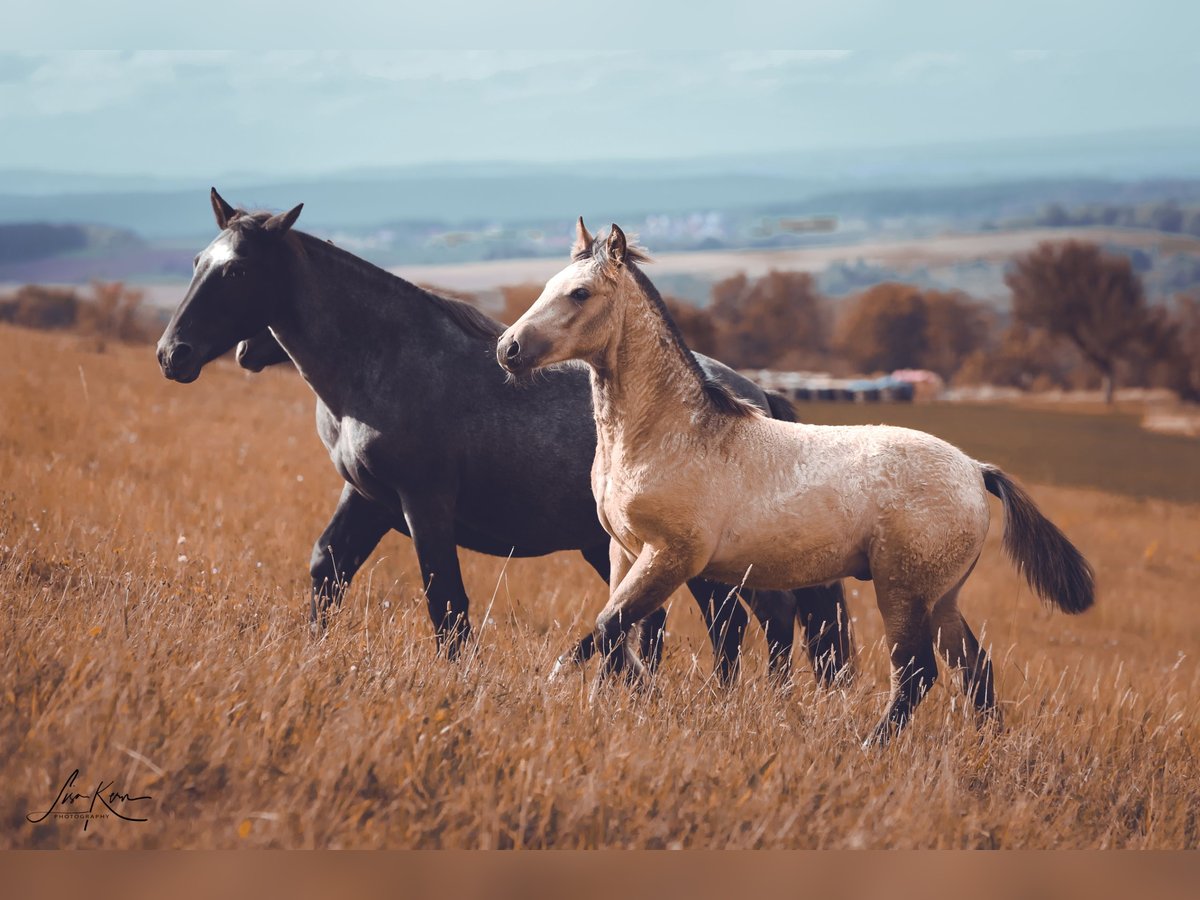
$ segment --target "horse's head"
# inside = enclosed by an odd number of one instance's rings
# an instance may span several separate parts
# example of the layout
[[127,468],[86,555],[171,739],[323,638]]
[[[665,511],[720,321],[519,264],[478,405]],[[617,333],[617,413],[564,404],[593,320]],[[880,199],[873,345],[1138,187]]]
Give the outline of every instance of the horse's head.
[[610,345],[626,301],[627,288],[632,284],[629,264],[647,259],[641,250],[628,245],[625,235],[615,223],[606,237],[592,239],[580,217],[570,265],[549,280],[539,298],[498,340],[497,360],[506,371],[517,375],[570,359],[598,360]]
[[195,381],[204,365],[228,351],[241,340],[252,337],[267,327],[275,314],[287,281],[287,234],[301,212],[302,204],[287,212],[275,215],[234,210],[213,188],[210,195],[220,234],[195,257],[193,275],[186,295],[172,317],[157,346],[157,357],[165,377],[183,383]]
[[268,328],[259,333],[239,342],[236,353],[236,360],[242,368],[255,373],[262,371],[268,367],[293,361]]

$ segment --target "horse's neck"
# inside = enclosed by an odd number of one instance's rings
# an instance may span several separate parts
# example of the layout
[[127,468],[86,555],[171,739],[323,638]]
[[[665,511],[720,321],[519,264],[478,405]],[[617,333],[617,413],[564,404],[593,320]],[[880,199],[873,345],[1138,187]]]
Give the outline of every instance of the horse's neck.
[[685,351],[670,332],[665,322],[653,311],[634,301],[624,311],[615,339],[592,370],[591,380],[598,439],[605,448],[624,447],[626,456],[662,446],[659,434],[684,434],[693,429],[708,409],[699,378],[683,358]]
[[322,255],[314,254],[299,255],[293,267],[288,299],[270,327],[314,392],[338,418],[347,413],[355,399],[370,395],[383,379],[405,375],[395,370],[414,354],[404,352],[403,344],[434,338],[433,306],[422,302],[415,287],[409,287],[414,296],[402,296],[405,282],[383,278],[344,256]]

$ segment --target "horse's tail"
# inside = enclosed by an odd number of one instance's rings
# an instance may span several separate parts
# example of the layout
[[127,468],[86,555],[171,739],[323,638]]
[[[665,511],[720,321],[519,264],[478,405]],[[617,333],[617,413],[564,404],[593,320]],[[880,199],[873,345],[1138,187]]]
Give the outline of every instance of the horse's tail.
[[797,421],[795,410],[790,400],[782,394],[771,391],[764,391],[767,401],[771,418],[792,423]]
[[1066,613],[1077,614],[1089,609],[1094,603],[1094,572],[1084,557],[1059,529],[1042,514],[1030,496],[1007,475],[996,467],[980,463],[985,488],[1001,500],[1005,513],[1003,544],[1005,551],[1016,567],[1042,599]]

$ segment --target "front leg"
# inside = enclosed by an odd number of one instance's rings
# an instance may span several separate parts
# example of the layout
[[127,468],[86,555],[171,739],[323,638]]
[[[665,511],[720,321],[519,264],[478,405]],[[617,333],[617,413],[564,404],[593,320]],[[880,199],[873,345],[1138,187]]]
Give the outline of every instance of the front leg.
[[405,519],[418,557],[430,617],[434,625],[439,647],[452,659],[456,657],[471,634],[468,612],[469,602],[462,580],[455,539],[454,509],[455,503],[453,496],[421,494],[414,492],[402,495]]
[[647,616],[659,609],[674,591],[703,567],[695,564],[695,555],[675,548],[660,549],[646,544],[611,594],[608,603],[597,619],[596,645],[606,662],[600,678],[629,665],[637,672],[642,666],[627,641],[628,630]]
[[322,534],[313,547],[310,564],[312,586],[310,608],[311,622],[326,626],[329,606],[340,603],[351,580],[390,528],[403,522],[394,512],[366,498],[350,485],[345,484],[333,515]]

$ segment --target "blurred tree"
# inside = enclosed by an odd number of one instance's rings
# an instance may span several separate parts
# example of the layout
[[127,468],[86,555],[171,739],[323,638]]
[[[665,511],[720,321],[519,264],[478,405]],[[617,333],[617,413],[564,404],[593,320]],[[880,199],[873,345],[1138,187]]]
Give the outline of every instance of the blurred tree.
[[143,292],[129,288],[121,282],[106,282],[94,281],[92,285],[92,301],[80,304],[77,324],[81,332],[102,339],[109,339],[127,342],[147,341],[151,335],[141,312]]
[[80,305],[79,299],[73,289],[31,285],[26,285],[18,289],[8,305],[10,318],[15,324],[37,329],[64,329],[73,327],[76,323]]
[[928,350],[928,306],[919,289],[915,286],[886,281],[869,289],[851,301],[839,321],[835,333],[834,344],[836,351],[863,372],[890,371],[901,368],[920,367]]
[[1182,398],[1191,402],[1200,402],[1200,295],[1182,295],[1175,298],[1171,324],[1170,384]]
[[805,272],[772,271],[752,282],[741,274],[719,282],[713,286],[711,312],[716,328],[718,354],[723,361],[738,367],[761,368],[777,367],[786,362],[792,368],[805,359],[821,360],[828,350],[828,316],[812,275]]
[[542,285],[533,283],[525,283],[519,285],[501,287],[504,306],[499,318],[507,325],[512,325],[537,299],[542,291]]
[[1127,258],[1103,253],[1097,245],[1076,241],[1044,242],[1028,254],[1017,258],[1004,279],[1013,293],[1013,313],[1020,322],[1035,328],[1044,328],[1050,335],[1068,339],[1100,373],[1107,402],[1112,403],[1118,362],[1131,353],[1147,327],[1147,314],[1142,285]]
[[926,325],[925,350],[920,357],[920,366],[935,372],[948,382],[953,377],[967,357],[985,344],[988,330],[988,318],[983,308],[960,292],[927,291],[923,294],[926,310]]
[[1020,322],[1016,322],[1003,332],[995,346],[977,349],[965,358],[955,377],[956,384],[991,384],[1028,390],[1043,390],[1055,388],[1074,389],[1089,387],[1088,378],[1091,373],[1080,354],[1073,346],[1053,337],[1044,329],[1029,327]]
[[1182,231],[1184,224],[1184,214],[1172,200],[1155,206],[1149,211],[1148,224],[1156,230],[1172,233]]
[[673,319],[678,326],[691,350],[713,357],[718,355],[717,329],[712,317],[708,311],[686,301],[666,295],[664,301]]

